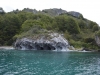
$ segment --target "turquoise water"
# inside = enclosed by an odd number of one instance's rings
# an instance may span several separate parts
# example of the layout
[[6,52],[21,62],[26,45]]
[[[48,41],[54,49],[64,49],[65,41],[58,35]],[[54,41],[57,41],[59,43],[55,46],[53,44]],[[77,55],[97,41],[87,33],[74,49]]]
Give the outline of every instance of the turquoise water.
[[85,52],[63,52],[47,51],[25,51],[9,50],[0,50],[0,75],[100,75],[100,55],[99,53]]

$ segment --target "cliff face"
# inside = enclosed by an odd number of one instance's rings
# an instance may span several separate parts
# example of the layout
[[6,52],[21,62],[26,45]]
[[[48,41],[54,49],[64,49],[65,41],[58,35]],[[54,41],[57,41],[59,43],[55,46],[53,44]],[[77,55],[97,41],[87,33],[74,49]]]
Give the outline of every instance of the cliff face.
[[95,36],[95,40],[97,45],[100,47],[100,37],[99,36]]
[[2,9],[0,6],[0,13],[4,13],[3,7]]
[[37,38],[34,37],[30,38],[28,37],[20,39],[17,39],[14,45],[14,46],[16,49],[25,50],[64,50],[62,49],[67,50],[68,50],[69,46],[69,43],[68,42],[64,37],[57,33],[51,33],[47,35],[39,35],[39,37]]
[[58,15],[62,14],[63,13],[67,13],[67,11],[60,9],[54,8],[52,9],[46,9],[42,10],[42,12],[47,13],[51,15],[57,16]]
[[68,12],[68,14],[73,16],[77,18],[83,17],[81,13],[73,11],[69,11],[71,12]]

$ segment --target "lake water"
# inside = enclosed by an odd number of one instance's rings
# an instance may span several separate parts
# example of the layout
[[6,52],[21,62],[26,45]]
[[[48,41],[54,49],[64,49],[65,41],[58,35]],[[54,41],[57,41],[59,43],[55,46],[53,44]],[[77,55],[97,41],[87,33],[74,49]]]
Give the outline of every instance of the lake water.
[[26,51],[10,50],[0,50],[0,75],[100,75],[100,53],[86,52],[64,52],[48,51]]

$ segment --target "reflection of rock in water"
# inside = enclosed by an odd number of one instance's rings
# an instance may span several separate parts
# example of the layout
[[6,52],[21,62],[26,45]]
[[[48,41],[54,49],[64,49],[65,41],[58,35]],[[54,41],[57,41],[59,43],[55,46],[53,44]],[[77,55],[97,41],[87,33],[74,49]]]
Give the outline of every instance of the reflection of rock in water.
[[64,37],[57,33],[50,33],[52,34],[48,34],[48,36],[44,36],[43,34],[43,36],[39,36],[39,38],[35,39],[37,38],[33,39],[35,38],[30,38],[26,37],[28,38],[17,39],[14,45],[14,46],[16,49],[27,50],[60,50],[64,49],[68,50],[69,45],[68,42]]

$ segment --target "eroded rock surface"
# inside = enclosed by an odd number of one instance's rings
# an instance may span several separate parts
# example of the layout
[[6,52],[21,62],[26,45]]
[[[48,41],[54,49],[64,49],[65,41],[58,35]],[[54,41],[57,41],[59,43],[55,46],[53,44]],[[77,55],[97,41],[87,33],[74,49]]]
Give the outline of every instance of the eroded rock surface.
[[69,44],[67,40],[61,35],[57,33],[51,33],[47,35],[39,35],[38,37],[34,37],[30,38],[29,37],[18,39],[16,41],[14,45],[14,46],[16,49],[25,50],[64,50],[62,49],[67,50],[68,50]]

